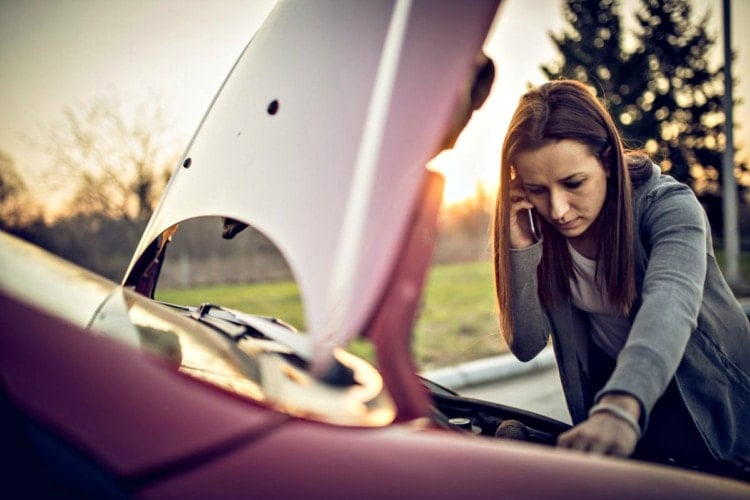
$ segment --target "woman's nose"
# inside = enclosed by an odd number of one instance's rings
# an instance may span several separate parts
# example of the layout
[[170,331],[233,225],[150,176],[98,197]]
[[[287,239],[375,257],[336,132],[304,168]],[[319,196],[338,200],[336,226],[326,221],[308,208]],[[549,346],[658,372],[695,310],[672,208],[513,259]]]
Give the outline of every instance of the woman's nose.
[[553,190],[550,194],[550,219],[557,221],[563,220],[565,216],[569,209],[569,205],[566,198],[564,194]]

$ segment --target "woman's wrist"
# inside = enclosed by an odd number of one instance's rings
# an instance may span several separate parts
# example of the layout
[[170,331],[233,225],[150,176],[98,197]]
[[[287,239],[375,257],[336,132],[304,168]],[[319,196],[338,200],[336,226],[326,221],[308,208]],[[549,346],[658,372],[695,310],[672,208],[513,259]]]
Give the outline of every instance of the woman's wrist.
[[641,413],[641,409],[639,401],[633,396],[623,393],[610,393],[605,395],[589,410],[589,417],[597,413],[606,412],[626,422],[640,438],[641,434],[641,429],[639,421]]
[[614,404],[615,405],[630,413],[636,420],[639,420],[641,415],[641,405],[637,398],[627,393],[615,392],[605,393],[599,400],[598,403]]

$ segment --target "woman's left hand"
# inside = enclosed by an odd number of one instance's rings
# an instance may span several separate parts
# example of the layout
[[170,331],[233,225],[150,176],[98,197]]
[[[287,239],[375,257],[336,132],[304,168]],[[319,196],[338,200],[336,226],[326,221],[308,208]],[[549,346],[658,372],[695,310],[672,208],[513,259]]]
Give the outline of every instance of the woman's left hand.
[[[558,447],[573,449],[595,454],[612,455],[626,457],[632,454],[640,437],[629,423],[612,413],[606,411],[602,411],[593,414],[586,420],[558,437]],[[631,396],[623,394],[616,395],[605,395],[599,402],[617,406],[631,413],[637,422],[640,412],[639,402]]]

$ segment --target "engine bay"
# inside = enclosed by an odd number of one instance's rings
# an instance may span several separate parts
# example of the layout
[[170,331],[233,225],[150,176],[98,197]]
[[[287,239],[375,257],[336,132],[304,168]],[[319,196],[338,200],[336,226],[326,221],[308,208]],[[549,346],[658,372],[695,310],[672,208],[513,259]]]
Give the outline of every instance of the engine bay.
[[501,404],[462,396],[450,389],[422,377],[422,382],[430,394],[434,403],[433,417],[441,426],[472,434],[501,439],[510,439],[554,446],[559,434],[570,429],[570,425],[545,416]]

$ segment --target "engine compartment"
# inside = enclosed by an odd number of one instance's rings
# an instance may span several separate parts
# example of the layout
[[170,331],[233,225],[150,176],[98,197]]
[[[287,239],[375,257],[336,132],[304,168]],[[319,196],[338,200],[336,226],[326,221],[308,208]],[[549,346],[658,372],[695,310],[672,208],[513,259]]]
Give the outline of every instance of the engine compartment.
[[422,382],[430,394],[434,403],[434,412],[433,417],[441,426],[463,432],[501,439],[511,439],[552,446],[556,444],[557,436],[572,427],[570,425],[545,416],[513,407],[463,396],[430,380],[421,377]]

